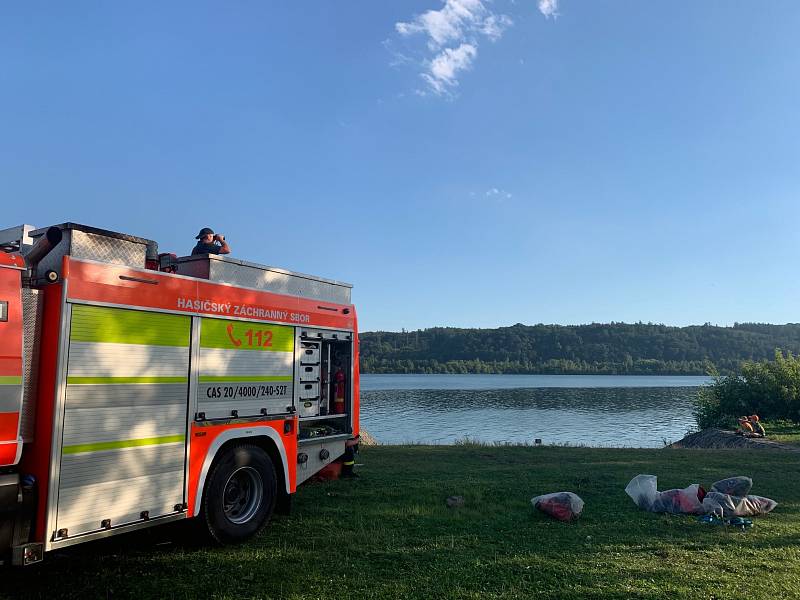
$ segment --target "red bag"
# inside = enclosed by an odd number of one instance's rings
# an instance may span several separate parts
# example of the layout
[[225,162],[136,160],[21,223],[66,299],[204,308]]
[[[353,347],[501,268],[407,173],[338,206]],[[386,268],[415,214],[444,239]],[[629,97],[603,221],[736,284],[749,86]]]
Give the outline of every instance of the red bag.
[[584,503],[580,497],[571,492],[557,492],[532,498],[531,502],[535,508],[558,520],[568,522],[577,519],[582,512]]

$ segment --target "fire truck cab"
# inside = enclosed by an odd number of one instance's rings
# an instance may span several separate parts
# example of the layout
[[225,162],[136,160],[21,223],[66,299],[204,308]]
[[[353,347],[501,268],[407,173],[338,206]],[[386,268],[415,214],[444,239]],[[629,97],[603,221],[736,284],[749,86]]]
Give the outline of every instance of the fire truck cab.
[[357,321],[349,284],[215,255],[182,257],[159,253],[155,241],[72,223],[39,229],[23,224],[0,232],[0,559],[22,565],[39,561],[50,550],[180,519],[195,518],[218,543],[234,543],[255,535],[265,526],[276,507],[286,507],[297,486],[353,449],[359,434],[359,390]]

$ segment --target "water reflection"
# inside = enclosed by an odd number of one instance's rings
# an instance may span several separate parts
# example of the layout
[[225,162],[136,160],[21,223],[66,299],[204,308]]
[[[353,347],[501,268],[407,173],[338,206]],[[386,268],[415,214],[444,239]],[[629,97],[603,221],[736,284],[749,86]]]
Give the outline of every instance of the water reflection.
[[666,441],[676,441],[695,425],[691,414],[692,402],[698,387],[598,388],[551,388],[480,389],[428,389],[368,390],[361,393],[361,425],[382,443],[394,444],[411,442],[447,444],[466,437],[487,442],[533,442],[534,438],[541,438],[545,444],[565,443],[579,445],[602,446],[659,447]]

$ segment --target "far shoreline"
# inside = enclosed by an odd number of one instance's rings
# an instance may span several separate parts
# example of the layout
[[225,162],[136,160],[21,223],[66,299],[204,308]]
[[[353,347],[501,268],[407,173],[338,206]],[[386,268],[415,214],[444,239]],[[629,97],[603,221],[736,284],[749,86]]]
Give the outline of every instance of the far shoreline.
[[559,388],[636,388],[699,387],[713,383],[713,377],[706,375],[627,375],[549,374],[439,374],[395,373],[361,373],[360,391],[431,389],[462,389],[469,390],[492,389]]

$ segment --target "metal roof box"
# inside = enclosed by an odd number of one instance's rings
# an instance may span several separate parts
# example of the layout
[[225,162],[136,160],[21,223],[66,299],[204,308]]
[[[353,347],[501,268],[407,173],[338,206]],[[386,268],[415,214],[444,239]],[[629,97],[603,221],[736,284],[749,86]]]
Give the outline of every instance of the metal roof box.
[[[36,266],[35,280],[43,280],[47,271],[54,271],[61,279],[62,256],[69,255],[78,259],[85,259],[138,268],[145,268],[149,246],[151,256],[155,257],[158,253],[156,242],[142,238],[74,223],[68,222],[52,226],[62,230],[62,239]],[[29,236],[35,241],[46,233],[49,228],[42,228],[30,232]]]
[[288,295],[296,296],[339,304],[350,304],[352,284],[317,277],[219,255],[195,255],[177,259],[177,274],[206,279],[212,281]]

